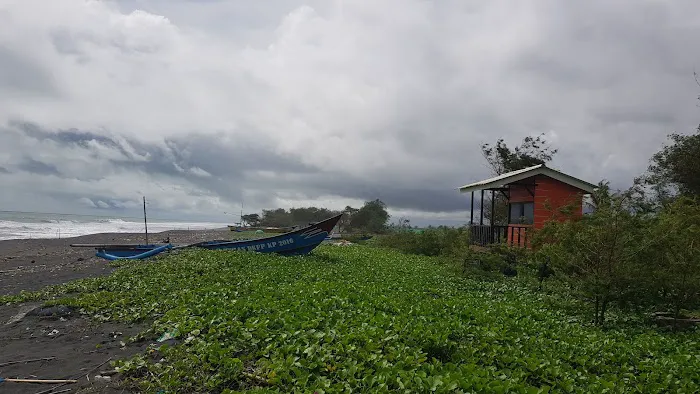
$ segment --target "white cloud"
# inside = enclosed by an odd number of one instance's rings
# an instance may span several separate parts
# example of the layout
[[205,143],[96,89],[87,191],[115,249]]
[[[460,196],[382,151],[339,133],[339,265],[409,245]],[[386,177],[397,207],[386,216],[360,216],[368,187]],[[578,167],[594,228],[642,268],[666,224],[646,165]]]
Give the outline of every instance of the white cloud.
[[193,167],[189,169],[189,171],[190,173],[197,176],[206,178],[210,178],[212,175],[208,172],[198,167]]
[[[155,1],[7,0],[0,7],[0,126],[14,120],[32,122],[49,131],[76,129],[107,137],[120,147],[94,140],[72,146],[48,139],[28,138],[11,127],[2,130],[0,154],[0,181],[16,189],[0,199],[14,207],[44,198],[59,200],[72,191],[117,208],[129,206],[144,192],[159,208],[203,213],[224,210],[256,195],[268,198],[255,209],[308,204],[359,205],[363,199],[388,196],[399,212],[442,211],[432,196],[441,193],[442,200],[458,186],[488,176],[478,145],[504,137],[511,146],[527,135],[546,133],[559,151],[555,164],[561,169],[594,182],[606,177],[622,187],[646,167],[646,161],[670,132],[692,132],[698,121],[692,70],[700,64],[700,54],[689,49],[700,45],[700,5],[689,0],[665,1],[515,2],[502,0],[488,2],[399,0],[226,2]],[[244,157],[249,166],[233,177],[238,168],[214,168],[207,154],[180,143],[174,149],[171,142],[195,138],[241,155],[248,151],[265,152],[266,156]],[[28,157],[51,167],[63,176],[44,175],[41,182],[28,182],[13,170]],[[281,157],[309,169],[263,166]],[[449,212],[462,196],[455,191]],[[24,200],[26,193],[48,194]],[[415,201],[425,195],[424,207]],[[436,219],[450,214],[430,213]]]

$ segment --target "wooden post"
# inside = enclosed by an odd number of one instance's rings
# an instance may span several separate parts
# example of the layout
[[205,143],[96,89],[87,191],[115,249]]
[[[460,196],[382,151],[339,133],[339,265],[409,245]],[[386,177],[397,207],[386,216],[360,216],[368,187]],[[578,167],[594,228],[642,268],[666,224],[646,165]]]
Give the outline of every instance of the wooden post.
[[470,225],[473,225],[474,217],[474,210],[473,212],[474,204],[474,191],[472,191],[471,194],[471,204],[470,209],[471,207]]
[[496,237],[495,218],[495,191],[491,189],[491,216],[490,221],[491,231],[490,229],[492,239],[491,240],[492,244],[496,241]]
[[146,207],[146,203],[145,196],[143,196],[143,201],[144,219],[145,231],[146,245],[148,245],[148,231],[147,226]]
[[495,192],[493,189],[491,192],[491,223],[489,223],[493,226],[495,223]]
[[480,212],[480,225],[483,226],[483,209],[484,195],[484,191],[482,188],[481,193]]

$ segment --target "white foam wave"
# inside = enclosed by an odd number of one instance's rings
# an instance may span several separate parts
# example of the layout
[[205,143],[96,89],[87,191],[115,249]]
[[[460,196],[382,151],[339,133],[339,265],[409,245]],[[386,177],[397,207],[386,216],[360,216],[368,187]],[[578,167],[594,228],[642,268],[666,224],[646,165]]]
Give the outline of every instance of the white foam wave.
[[[144,233],[144,222],[126,221],[122,219],[98,219],[94,221],[83,222],[67,220],[44,220],[40,222],[30,223],[14,221],[0,220],[0,240],[40,238],[64,238],[99,233]],[[176,230],[200,230],[226,227],[220,223],[196,222],[148,222],[148,233]]]

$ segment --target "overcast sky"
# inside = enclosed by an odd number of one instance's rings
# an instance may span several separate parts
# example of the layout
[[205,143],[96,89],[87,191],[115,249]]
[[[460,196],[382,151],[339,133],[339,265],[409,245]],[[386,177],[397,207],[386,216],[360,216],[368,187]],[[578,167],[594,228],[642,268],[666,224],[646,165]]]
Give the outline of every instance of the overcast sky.
[[114,214],[134,214],[144,193],[158,216],[207,218],[242,209],[252,212],[267,208],[317,205],[338,209],[378,197],[389,205],[394,218],[406,216],[417,222],[462,222],[468,218],[468,198],[457,191],[458,186],[491,176],[480,153],[480,144],[503,138],[513,147],[526,136],[544,133],[559,152],[551,166],[591,182],[608,179],[614,187],[627,187],[671,132],[692,133],[700,121],[693,69],[700,69],[700,4],[697,0],[481,1],[457,0],[221,0],[88,1],[80,0],[1,0],[0,5],[0,210]]

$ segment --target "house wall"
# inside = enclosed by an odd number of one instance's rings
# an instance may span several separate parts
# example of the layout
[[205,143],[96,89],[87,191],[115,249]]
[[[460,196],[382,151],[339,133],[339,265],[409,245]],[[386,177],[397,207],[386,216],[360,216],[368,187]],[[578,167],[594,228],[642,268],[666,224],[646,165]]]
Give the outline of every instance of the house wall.
[[[583,195],[582,191],[574,187],[543,175],[538,175],[536,181],[537,186],[535,191],[534,224],[534,228],[542,228],[546,221],[553,219],[558,220],[565,220],[574,217],[580,217],[582,214]],[[566,216],[559,213],[559,209],[571,203],[576,204],[571,216]]]
[[[530,202],[534,201],[534,197],[530,193],[525,186],[517,185],[511,185],[509,192],[510,196],[509,201],[514,203],[521,202]],[[522,181],[522,183],[534,183],[533,178],[529,178]],[[531,186],[530,188],[534,193],[534,187]]]

